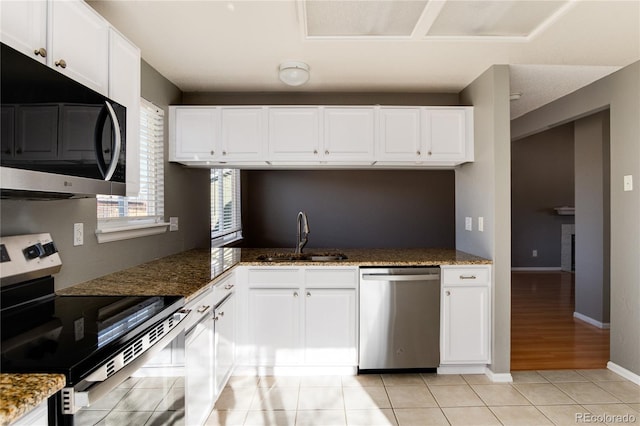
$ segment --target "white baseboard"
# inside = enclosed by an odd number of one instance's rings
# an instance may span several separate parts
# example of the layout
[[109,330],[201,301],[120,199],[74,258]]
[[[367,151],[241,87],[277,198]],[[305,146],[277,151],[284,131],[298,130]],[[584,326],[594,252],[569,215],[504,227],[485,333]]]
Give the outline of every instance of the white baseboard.
[[513,267],[512,266],[511,271],[522,272],[536,272],[555,271],[562,271],[562,267]]
[[491,369],[487,367],[486,369],[486,373],[485,373],[489,379],[493,382],[500,383],[511,383],[513,382],[513,378],[511,374],[509,373],[494,373]]
[[640,375],[634,373],[610,361],[607,364],[607,368],[617,374],[629,380],[638,385],[640,385]]
[[357,367],[353,366],[279,366],[275,367],[271,366],[236,366],[233,372],[233,376],[320,376],[324,375],[329,376],[340,376],[357,375]]
[[437,374],[449,375],[450,374],[486,374],[487,369],[485,365],[442,365],[437,368]]
[[573,316],[573,317],[584,322],[602,329],[610,329],[610,323],[603,323],[587,316],[574,311]]

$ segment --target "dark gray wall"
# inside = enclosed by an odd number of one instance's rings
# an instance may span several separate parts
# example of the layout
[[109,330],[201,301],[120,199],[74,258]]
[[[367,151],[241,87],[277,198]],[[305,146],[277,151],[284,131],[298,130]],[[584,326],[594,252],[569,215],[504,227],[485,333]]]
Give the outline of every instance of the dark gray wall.
[[183,104],[202,105],[316,105],[423,105],[437,106],[458,105],[458,93],[443,93],[439,94],[423,93],[341,93],[329,92],[325,93],[291,92],[258,93],[250,92],[244,93],[208,92],[185,92],[183,96]]
[[296,218],[299,210],[307,213],[311,232],[308,247],[325,248],[341,248],[434,247],[455,248],[455,177],[453,171],[352,171],[341,170],[325,171],[246,171],[242,173],[244,247],[295,247],[296,235]]
[[[165,162],[165,217],[179,216],[180,231],[102,244],[98,244],[94,233],[97,223],[96,198],[49,201],[0,200],[0,233],[4,236],[29,233],[50,232],[57,246],[63,262],[62,271],[55,276],[56,288],[60,289],[122,269],[195,247],[207,247],[209,243],[209,170],[188,169]],[[165,148],[168,134],[168,105],[181,102],[181,91],[143,61],[141,69],[141,94],[146,99],[165,109]],[[72,243],[73,223],[84,223],[84,245],[75,247]]]
[[[558,216],[553,207],[574,206],[574,146],[573,123],[569,123],[511,143],[512,236],[512,267],[561,267],[561,225],[574,223],[574,216]],[[537,258],[532,255],[532,250],[537,250]]]
[[609,110],[577,120],[575,124],[575,165],[576,183],[575,187],[576,213],[575,221],[576,239],[575,312],[601,323],[609,323],[610,315],[609,303],[610,279],[609,261],[610,257],[610,218],[609,144]]

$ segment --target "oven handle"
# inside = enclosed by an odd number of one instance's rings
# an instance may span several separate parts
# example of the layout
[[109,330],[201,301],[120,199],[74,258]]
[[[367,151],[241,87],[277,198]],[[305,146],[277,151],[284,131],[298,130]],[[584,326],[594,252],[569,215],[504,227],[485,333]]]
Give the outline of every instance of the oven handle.
[[[146,364],[149,360],[163,349],[185,329],[187,316],[195,314],[190,310],[183,310],[179,313],[184,315],[178,324],[146,351],[137,357],[114,374],[103,381],[96,382],[87,388],[80,391],[76,390],[78,388],[82,389],[82,385],[90,382],[82,381],[74,388],[63,388],[63,414],[73,414],[83,407],[89,406],[97,401],[119,385],[128,378],[136,371]],[[64,407],[65,396],[71,407]]]

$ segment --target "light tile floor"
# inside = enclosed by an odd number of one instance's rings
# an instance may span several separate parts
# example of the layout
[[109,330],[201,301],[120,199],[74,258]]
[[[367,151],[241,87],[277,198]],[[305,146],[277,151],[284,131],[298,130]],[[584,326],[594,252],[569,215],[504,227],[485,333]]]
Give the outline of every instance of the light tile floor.
[[562,371],[513,372],[514,383],[508,384],[494,384],[483,375],[444,375],[428,374],[297,377],[232,377],[217,402],[206,425],[267,425],[284,426],[313,425],[317,426],[350,425],[372,426],[381,425],[534,425],[567,425],[640,424],[640,387],[607,370],[560,370]]

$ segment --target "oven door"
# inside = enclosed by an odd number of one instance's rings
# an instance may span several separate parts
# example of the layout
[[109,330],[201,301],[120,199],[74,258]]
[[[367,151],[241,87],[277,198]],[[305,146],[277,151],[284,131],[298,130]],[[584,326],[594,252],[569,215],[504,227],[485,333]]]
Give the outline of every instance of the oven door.
[[115,424],[184,424],[185,393],[184,388],[184,356],[185,328],[194,314],[188,310],[181,310],[170,317],[148,329],[145,333],[75,386],[64,388],[58,395],[57,400],[49,401],[50,424],[69,426],[74,425]]

